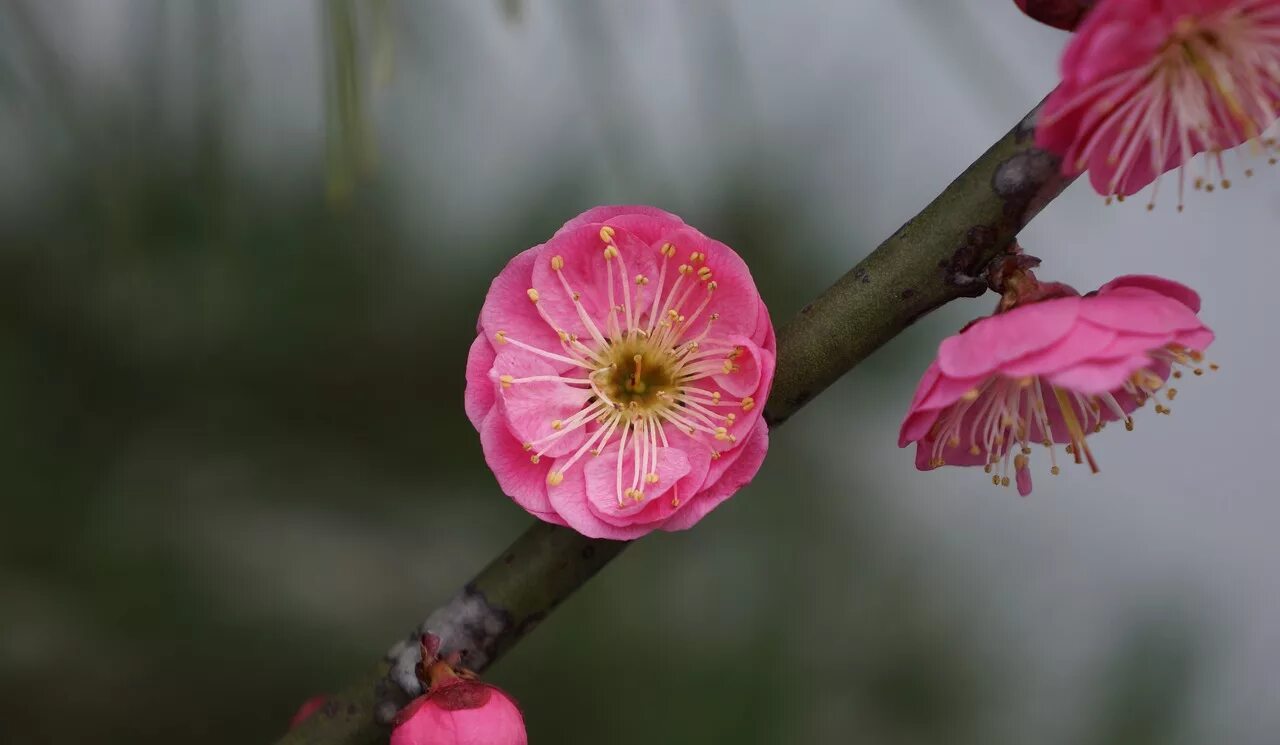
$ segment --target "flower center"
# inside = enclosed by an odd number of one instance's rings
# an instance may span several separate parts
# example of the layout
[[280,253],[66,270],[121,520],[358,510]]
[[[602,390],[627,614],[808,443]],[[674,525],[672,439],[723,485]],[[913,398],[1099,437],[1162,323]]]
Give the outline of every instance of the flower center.
[[644,338],[637,336],[630,336],[613,343],[606,350],[605,359],[610,363],[602,377],[604,381],[601,388],[607,397],[624,408],[646,412],[669,406],[676,388],[675,382],[677,361],[670,353],[665,354],[658,350]]

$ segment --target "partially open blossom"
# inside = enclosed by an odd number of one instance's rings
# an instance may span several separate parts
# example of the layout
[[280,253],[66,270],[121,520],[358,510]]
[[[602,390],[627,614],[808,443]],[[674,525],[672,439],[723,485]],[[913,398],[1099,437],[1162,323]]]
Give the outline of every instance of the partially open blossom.
[[1131,412],[1153,400],[1156,413],[1169,414],[1168,404],[1178,392],[1166,383],[1188,371],[1200,376],[1206,367],[1202,353],[1215,337],[1198,317],[1199,299],[1194,291],[1175,282],[1151,276],[1123,276],[1082,298],[1060,284],[1056,297],[1020,305],[979,320],[941,343],[937,357],[922,378],[900,431],[899,446],[916,443],[916,467],[924,471],[945,465],[982,466],[996,485],[1010,486],[1011,478],[1022,496],[1031,492],[1030,455],[1037,444],[1047,449],[1047,471],[1057,475],[1063,456],[1056,446],[1065,444],[1065,459],[1099,470],[1087,438],[1109,422],[1123,421],[1127,430],[1134,428]]
[[290,729],[294,728],[324,706],[328,699],[326,695],[317,695],[305,701],[294,714],[290,722]]
[[388,745],[527,745],[527,735],[522,715],[514,701],[497,687],[481,682],[473,674],[438,656],[440,640],[433,635],[425,635],[422,640],[423,661],[418,668],[418,673],[427,692],[409,703],[396,717]]
[[479,432],[485,457],[504,492],[534,516],[596,538],[633,539],[654,529],[675,530],[688,528],[754,477],[764,457],[769,439],[761,414],[773,378],[776,343],[769,315],[744,261],[728,247],[688,226],[675,216],[651,207],[597,207],[570,221],[549,240],[514,257],[493,282],[483,307],[467,366],[466,412]]
[[1097,0],[1014,0],[1019,8],[1029,16],[1050,26],[1069,31],[1075,29],[1083,19],[1086,13],[1094,4]]
[[1178,169],[1178,207],[1182,207],[1188,162],[1198,153],[1209,152],[1202,172],[1191,180],[1196,188],[1230,187],[1230,179],[1221,153],[1252,139],[1256,152],[1270,151],[1269,161],[1275,163],[1276,140],[1261,137],[1276,120],[1280,86],[1280,0],[1099,0],[1077,29],[1061,60],[1062,82],[1045,103],[1037,129],[1037,144],[1063,156],[1062,171],[1071,176],[1088,170],[1093,187],[1102,195],[1123,198],[1158,180],[1162,173]]

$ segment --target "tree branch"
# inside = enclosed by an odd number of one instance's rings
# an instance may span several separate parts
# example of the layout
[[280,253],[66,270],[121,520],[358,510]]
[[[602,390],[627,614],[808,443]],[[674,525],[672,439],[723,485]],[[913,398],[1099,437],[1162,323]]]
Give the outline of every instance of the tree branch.
[[1060,159],[1034,146],[1034,125],[1039,106],[957,178],[939,196],[779,331],[778,365],[765,416],[771,428],[781,424],[808,401],[920,317],[959,297],[977,297],[987,290],[983,274],[988,263],[1006,249],[1019,230],[1071,182],[1059,174]]
[[[817,394],[920,317],[958,297],[980,295],[986,290],[983,269],[1009,246],[1016,233],[1070,182],[1059,175],[1059,159],[1033,145],[1036,109],[976,161],[925,208],[779,331],[778,366],[765,417],[771,428],[777,427]],[[466,666],[482,671],[534,627],[561,602],[624,549],[626,543],[586,538],[569,529],[537,522],[446,604],[432,613],[416,632],[392,648],[383,662],[351,687],[333,696],[327,706],[284,737],[277,745],[362,745],[386,738],[385,724],[404,703],[421,691],[412,669],[418,660],[417,635],[428,630],[440,636],[445,649],[463,651]]]

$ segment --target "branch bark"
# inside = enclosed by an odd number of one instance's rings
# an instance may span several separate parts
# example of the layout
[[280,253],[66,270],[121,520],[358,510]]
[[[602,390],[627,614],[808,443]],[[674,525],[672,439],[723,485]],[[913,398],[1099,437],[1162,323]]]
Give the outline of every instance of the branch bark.
[[[771,428],[777,427],[830,384],[923,315],[959,297],[985,293],[984,267],[1005,251],[1018,231],[1071,182],[1059,174],[1059,159],[1033,146],[1036,109],[969,167],[932,202],[779,331],[778,366],[765,417]],[[418,661],[418,634],[429,630],[441,637],[445,650],[463,652],[465,665],[482,671],[545,618],[548,613],[622,551],[626,543],[585,538],[568,529],[537,522],[446,604],[433,612],[414,633],[395,645],[380,664],[279,741],[278,745],[362,745],[386,739],[386,725],[402,705],[421,692],[412,670]]]

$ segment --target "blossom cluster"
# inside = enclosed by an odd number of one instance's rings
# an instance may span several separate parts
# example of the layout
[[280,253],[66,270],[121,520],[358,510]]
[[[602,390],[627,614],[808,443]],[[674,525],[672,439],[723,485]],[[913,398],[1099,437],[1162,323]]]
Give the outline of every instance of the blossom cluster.
[[[777,346],[771,318],[745,262],[735,251],[662,210],[641,205],[594,207],[568,222],[545,242],[519,253],[497,274],[485,299],[466,366],[465,411],[478,433],[485,458],[504,493],[533,516],[595,538],[630,540],[655,530],[687,530],[750,481],[761,467],[770,441],[763,413],[772,386]],[[1056,476],[1067,463],[1099,471],[1092,436],[1112,424],[1132,431],[1140,408],[1168,415],[1180,379],[1218,368],[1204,356],[1215,335],[1200,318],[1200,296],[1184,284],[1151,275],[1123,275],[1084,295],[1065,285],[1039,281],[1031,269],[1040,263],[1016,247],[988,269],[987,281],[1002,296],[996,310],[943,341],[921,380],[899,431],[899,446],[915,445],[915,466],[924,471],[946,466],[980,467],[993,483],[1029,495],[1035,468]],[[1176,171],[1177,209],[1183,211],[1187,187],[1208,192],[1232,187],[1224,153],[1249,142],[1253,153],[1274,164],[1280,147],[1268,134],[1280,109],[1280,0],[1014,0],[1027,15],[1072,33],[1061,60],[1061,82],[1037,115],[1036,145],[1056,155],[1065,177],[1087,174],[1092,187],[1110,203],[1150,187],[1152,209],[1164,175]],[[496,733],[492,742],[523,742],[523,721],[510,699],[437,659],[430,668],[429,693],[402,713],[392,745],[440,742],[433,734],[454,728]]]
[[[479,433],[486,459],[504,492],[535,517],[599,538],[632,539],[652,531],[688,529],[753,478],[769,445],[762,414],[771,386],[777,348],[770,317],[744,261],[732,250],[664,211],[642,206],[597,207],[571,220],[545,242],[516,255],[494,280],[483,305],[467,365],[466,412]],[[1049,473],[1059,473],[1061,461],[1099,468],[1087,438],[1113,422],[1132,428],[1134,411],[1153,401],[1156,413],[1167,413],[1177,390],[1169,380],[1207,369],[1201,360],[1214,335],[1200,320],[1197,293],[1169,279],[1123,276],[1084,296],[1062,286],[1049,293],[1028,269],[991,285],[1005,296],[997,312],[944,341],[921,382],[900,431],[900,445],[916,444],[916,466],[980,465],[995,483],[1030,492],[1032,449],[1046,447]],[[1232,185],[1222,153],[1249,141],[1273,163],[1277,143],[1263,134],[1274,124],[1280,93],[1280,0],[1015,0],[1028,15],[1074,33],[1061,58],[1062,81],[1040,111],[1036,144],[1058,155],[1064,176],[1086,173],[1103,196],[1122,200],[1150,185],[1153,207],[1163,174],[1176,170],[1179,211],[1188,185],[1207,192]]]

